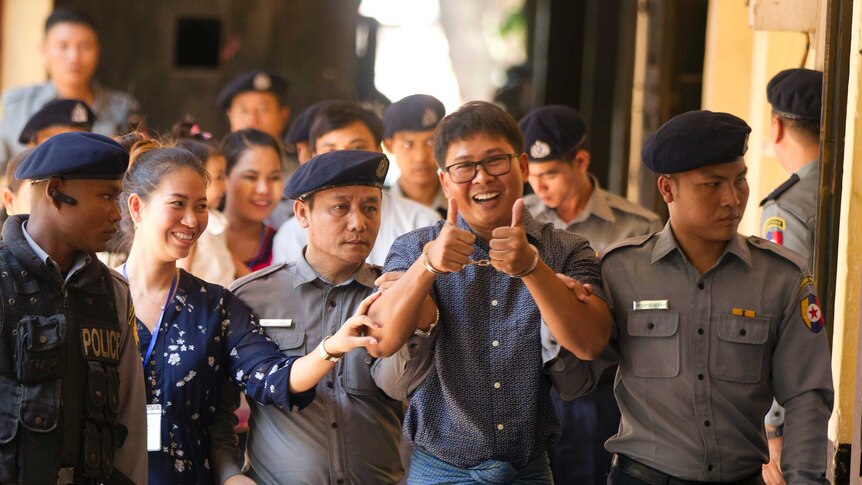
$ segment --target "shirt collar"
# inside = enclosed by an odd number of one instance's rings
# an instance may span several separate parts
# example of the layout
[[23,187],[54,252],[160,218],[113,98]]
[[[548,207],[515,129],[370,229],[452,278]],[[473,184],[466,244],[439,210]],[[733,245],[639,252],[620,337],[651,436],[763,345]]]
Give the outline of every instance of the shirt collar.
[[[49,255],[41,248],[29,234],[26,228],[26,220],[21,223],[22,233],[28,245],[39,258],[43,262],[48,266],[57,270],[58,273],[63,273],[57,263],[51,259]],[[83,253],[77,256],[73,265],[69,271],[65,276],[65,281],[67,281],[78,271],[84,267],[90,262],[89,254]]]
[[[448,200],[443,192],[442,187],[438,186],[438,190],[435,199],[435,203],[432,209],[442,209],[446,210],[448,207]],[[389,189],[391,195],[398,196],[404,198],[408,198],[400,187],[400,178],[395,181],[395,182]]]
[[[674,235],[669,220],[660,234],[652,253],[651,264],[654,264],[675,250],[682,254]],[[743,262],[749,267],[751,267],[751,259],[750,250],[743,240],[743,236],[736,234],[728,243],[723,254],[719,259],[719,261],[725,258],[727,254],[731,254],[735,256]]]
[[593,190],[587,205],[581,215],[585,215],[584,220],[590,215],[594,215],[611,223],[616,222],[616,218],[611,208],[608,204],[605,192],[601,188],[598,181],[594,176],[590,175]]
[[349,278],[338,285],[334,285],[320,276],[310,265],[305,258],[305,247],[304,247],[299,258],[295,259],[294,266],[295,275],[293,288],[296,289],[300,286],[318,280],[331,286],[345,286],[350,284],[354,281],[368,288],[373,289],[377,276],[370,265],[363,263],[359,269]]
[[819,160],[816,159],[802,166],[796,173],[800,177],[798,178],[803,178],[807,175],[811,174],[820,169]]

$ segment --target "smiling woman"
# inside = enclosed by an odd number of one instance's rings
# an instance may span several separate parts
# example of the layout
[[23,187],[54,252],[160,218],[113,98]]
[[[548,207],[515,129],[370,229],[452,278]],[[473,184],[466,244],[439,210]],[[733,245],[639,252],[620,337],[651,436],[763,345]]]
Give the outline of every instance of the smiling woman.
[[222,149],[227,161],[227,186],[224,213],[228,220],[227,239],[230,250],[240,261],[244,262],[248,270],[254,271],[270,266],[272,259],[272,243],[276,230],[263,222],[272,213],[281,196],[283,181],[280,152],[276,140],[264,132],[254,129],[243,129],[227,135],[222,142]]

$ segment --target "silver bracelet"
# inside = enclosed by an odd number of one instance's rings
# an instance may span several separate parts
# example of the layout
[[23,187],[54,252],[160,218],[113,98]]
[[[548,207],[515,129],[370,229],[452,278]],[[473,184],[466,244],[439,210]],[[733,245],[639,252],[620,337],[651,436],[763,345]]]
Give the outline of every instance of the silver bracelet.
[[508,275],[512,278],[522,278],[529,275],[534,271],[538,264],[539,260],[539,253],[537,249],[533,244],[528,245],[531,247],[534,253],[534,258],[530,266],[524,271],[520,273]]
[[438,270],[431,264],[429,256],[427,251],[423,251],[423,265],[426,270],[436,275],[445,274],[448,272]]

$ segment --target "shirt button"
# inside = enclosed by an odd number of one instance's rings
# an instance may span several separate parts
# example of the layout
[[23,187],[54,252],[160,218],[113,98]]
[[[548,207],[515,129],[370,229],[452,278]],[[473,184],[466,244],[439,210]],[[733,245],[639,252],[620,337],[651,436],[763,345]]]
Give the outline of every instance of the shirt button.
[[498,299],[497,301],[496,299],[491,301],[491,305],[495,307],[498,306]]
[[498,347],[499,345],[499,341],[495,340],[492,342],[492,346],[494,347]]
[[42,418],[39,416],[37,416],[34,418],[34,422],[36,425],[40,425],[42,422]]
[[329,306],[331,307],[335,307],[336,305],[336,304],[335,300],[330,300],[329,302]]
[[704,422],[704,426],[706,427],[710,427],[711,424],[708,420]]
[[501,383],[499,382],[495,382],[493,385],[495,389],[499,389],[501,387]]
[[704,380],[704,375],[702,374],[698,374],[698,376],[697,376],[699,380]]
[[326,386],[330,389],[334,388],[334,383],[331,381],[326,383]]
[[704,332],[703,328],[699,328],[698,327],[697,332],[699,335],[703,335],[704,333]]
[[338,427],[337,423],[333,422],[331,425],[332,428],[334,429]]
[[340,479],[337,479],[336,483],[339,484],[339,485],[344,483],[344,479],[338,478]]
[[707,471],[712,471],[713,469],[713,465],[711,464],[707,466]]
[[500,431],[504,430],[504,426],[502,423],[497,425],[497,430],[501,430]]
[[698,284],[698,288],[702,290],[702,288],[703,290],[705,286],[702,282]]
[[746,336],[747,332],[745,329],[741,329],[739,332],[739,335],[742,336]]

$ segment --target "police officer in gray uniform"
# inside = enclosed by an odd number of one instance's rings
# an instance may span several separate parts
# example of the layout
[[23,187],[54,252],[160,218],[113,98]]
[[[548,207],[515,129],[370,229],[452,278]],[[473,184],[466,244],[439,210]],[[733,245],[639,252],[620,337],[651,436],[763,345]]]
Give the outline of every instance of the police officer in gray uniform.
[[388,159],[381,153],[353,150],[341,150],[316,156],[296,171],[285,188],[285,197],[295,200],[295,216],[308,234],[308,243],[297,260],[269,267],[239,280],[230,288],[256,313],[269,335],[286,355],[304,355],[318,348],[320,358],[339,362],[332,372],[316,386],[316,399],[301,412],[288,414],[274,408],[250,404],[252,414],[247,449],[250,476],[260,483],[323,484],[397,483],[404,475],[399,455],[400,433],[403,404],[387,397],[373,382],[370,369],[378,363],[363,349],[359,348],[343,356],[326,352],[325,342],[357,308],[361,301],[371,293],[381,269],[364,263],[376,239],[380,221],[381,188],[388,169]]
[[827,423],[834,403],[828,344],[814,283],[805,261],[794,252],[755,236],[744,237],[736,232],[748,197],[744,155],[750,129],[743,120],[725,113],[693,111],[672,118],[647,140],[641,153],[646,167],[659,174],[658,188],[669,209],[670,221],[660,233],[626,240],[606,249],[602,257],[602,277],[615,315],[619,369],[614,390],[623,416],[619,433],[607,442],[607,449],[616,454],[608,484],[727,482],[742,484],[761,483],[761,466],[769,459],[763,420],[774,396],[787,410],[782,470],[787,483],[826,483]]
[[585,123],[579,113],[570,107],[559,105],[552,105],[535,109],[518,123],[524,135],[530,163],[529,181],[535,193],[524,198],[525,205],[539,222],[552,222],[556,228],[575,232],[589,240],[594,250],[599,251],[614,242],[630,237],[656,232],[661,229],[661,222],[658,215],[619,196],[603,190],[595,177],[588,173],[590,163],[589,140]]
[[45,36],[42,51],[49,77],[48,82],[7,90],[2,97],[2,114],[0,120],[0,162],[5,162],[9,157],[26,147],[18,139],[22,129],[32,115],[47,103],[57,98],[73,98],[83,100],[95,113],[95,121],[92,127],[93,132],[111,136],[125,132],[140,121],[140,107],[138,101],[126,93],[104,87],[92,78],[98,63],[99,47],[97,30],[92,20],[81,12],[68,9],[56,9],[45,21]]
[[20,165],[15,176],[32,184],[32,214],[11,216],[3,226],[3,242],[0,246],[0,290],[3,310],[0,334],[0,483],[38,483],[42,484],[103,483],[116,484],[147,483],[146,422],[143,379],[128,288],[123,278],[98,261],[93,252],[104,250],[120,218],[117,200],[130,155],[118,144],[105,136],[88,133],[65,133],[54,136],[34,150]]
[[[601,188],[596,178],[587,173],[590,163],[589,142],[585,122],[576,110],[564,105],[550,105],[533,110],[519,122],[529,154],[530,168],[529,181],[535,193],[524,198],[525,204],[538,221],[553,223],[556,228],[571,231],[587,239],[594,250],[599,251],[614,242],[631,237],[654,233],[662,229],[658,215]],[[564,400],[552,389],[552,398],[562,426],[562,438],[549,448],[549,452],[555,483],[570,484],[605,483],[610,456],[604,448],[604,442],[618,431],[620,416],[613,392],[613,379],[615,368],[611,367],[602,377],[596,389],[588,395],[572,401]]]
[[[763,209],[761,219],[762,237],[793,250],[803,256],[810,268],[814,267],[814,258],[816,215],[818,210],[820,165],[819,160],[819,147],[822,81],[822,72],[799,68],[783,70],[774,76],[767,85],[767,98],[772,106],[771,136],[776,157],[784,170],[792,175],[788,179],[759,203]],[[784,419],[784,410],[774,402],[765,420],[772,458],[780,458],[781,441]]]

